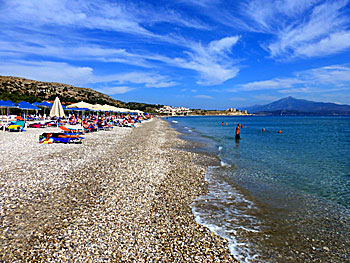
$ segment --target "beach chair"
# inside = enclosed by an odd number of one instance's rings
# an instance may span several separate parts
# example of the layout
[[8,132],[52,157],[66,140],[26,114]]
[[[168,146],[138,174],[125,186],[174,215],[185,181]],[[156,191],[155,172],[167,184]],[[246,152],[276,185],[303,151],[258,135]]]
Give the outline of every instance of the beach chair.
[[9,125],[7,129],[11,132],[15,131],[20,132],[26,131],[24,130],[25,122],[26,121],[18,120],[20,121],[13,122]]
[[33,123],[31,124],[27,127],[34,128],[44,128],[47,126],[45,124],[39,123]]
[[58,127],[66,133],[75,134],[82,134],[86,131],[83,129],[76,129],[68,128],[64,126],[60,126]]
[[75,134],[55,133],[43,133],[43,134],[39,136],[39,143],[43,144],[62,143],[68,144],[72,143],[77,144],[81,144],[84,137]]

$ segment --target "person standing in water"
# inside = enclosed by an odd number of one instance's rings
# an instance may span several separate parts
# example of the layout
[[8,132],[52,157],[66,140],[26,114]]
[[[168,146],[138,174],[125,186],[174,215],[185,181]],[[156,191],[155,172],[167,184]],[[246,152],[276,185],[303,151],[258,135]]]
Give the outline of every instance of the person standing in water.
[[238,124],[235,131],[235,139],[238,140],[240,139],[240,130],[241,124],[238,123]]

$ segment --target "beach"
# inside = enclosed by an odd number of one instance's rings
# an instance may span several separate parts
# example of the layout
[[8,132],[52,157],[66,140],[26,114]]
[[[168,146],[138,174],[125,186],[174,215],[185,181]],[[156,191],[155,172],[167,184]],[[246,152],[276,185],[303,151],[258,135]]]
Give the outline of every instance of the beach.
[[189,143],[178,138],[178,133],[169,127],[167,122],[155,118],[133,129],[116,127],[111,131],[101,131],[85,135],[85,139],[82,144],[60,144],[44,145],[38,143],[39,134],[45,131],[54,131],[58,128],[30,129],[22,133],[1,132],[0,137],[0,192],[0,260],[6,262],[63,262],[67,261],[76,262],[235,262],[228,249],[228,242],[212,233],[207,228],[196,223],[190,205],[198,197],[206,193],[207,185],[204,179],[207,169],[206,163],[213,162],[212,157],[188,151]]

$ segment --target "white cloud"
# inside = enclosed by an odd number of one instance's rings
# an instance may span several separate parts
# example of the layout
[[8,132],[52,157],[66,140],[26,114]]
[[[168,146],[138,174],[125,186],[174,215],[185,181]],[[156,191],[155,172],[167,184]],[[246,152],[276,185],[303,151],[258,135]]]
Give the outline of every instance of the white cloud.
[[166,22],[177,26],[188,27],[207,30],[209,27],[203,23],[192,18],[184,16],[176,11],[165,8],[145,4],[147,3],[137,4],[130,2],[123,3],[122,1],[114,2],[103,0],[46,0],[44,5],[41,0],[21,1],[23,0],[4,0],[2,6],[2,11],[0,15],[0,21],[7,23],[22,23],[22,26],[31,29],[38,28],[42,29],[52,26],[65,28],[63,27],[90,29],[95,29],[107,31],[113,31],[131,34],[135,34],[148,39],[156,39],[159,41],[176,41],[170,37],[172,36],[160,35],[152,32],[147,26],[153,25],[159,23]]
[[303,88],[299,88],[285,89],[277,91],[280,93],[284,93],[288,94],[293,93],[309,93],[314,91],[316,91],[309,87],[304,87]]
[[342,31],[330,35],[322,39],[318,42],[311,44],[303,46],[297,47],[295,50],[295,55],[309,57],[314,57],[327,55],[337,53],[344,50],[349,49],[350,51],[350,31]]
[[237,101],[238,102],[247,101],[247,98],[243,97],[234,97],[230,98],[230,101]]
[[115,74],[100,76],[95,76],[93,83],[112,82],[114,82],[120,84],[126,84],[130,83],[135,84],[142,84],[150,88],[152,87],[157,88],[169,87],[177,85],[177,83],[172,81],[168,80],[168,78],[164,76],[158,74],[142,72],[129,72],[120,74]]
[[117,86],[115,87],[105,87],[97,88],[96,90],[100,92],[108,95],[123,94],[133,90],[135,89],[130,87],[124,86]]
[[239,85],[237,89],[245,91],[266,90],[277,90],[281,93],[312,92],[335,91],[335,90],[339,91],[339,89],[346,90],[350,91],[350,64],[345,64],[343,65],[335,65],[322,67],[294,73],[294,77],[286,78],[276,78],[268,80],[261,81],[257,81]]
[[247,91],[262,90],[266,89],[268,90],[275,89],[290,88],[297,84],[301,84],[304,82],[296,78],[273,78],[275,79],[261,81],[257,81],[244,84],[238,86],[242,87],[242,90]]
[[[277,40],[270,44],[269,43],[268,49],[272,57],[285,56],[290,56],[295,57],[307,54],[309,56],[315,56],[332,54],[344,49],[344,44],[340,43],[336,44],[342,38],[338,34],[349,26],[349,21],[348,16],[345,16],[342,10],[347,1],[339,1],[331,3],[329,2],[314,7],[309,17],[304,21],[294,21],[277,32]],[[322,53],[312,52],[316,47],[321,49]],[[330,44],[332,46],[336,45],[337,49],[328,49]],[[306,53],[302,50],[307,50]]]
[[192,50],[185,52],[188,58],[181,58],[167,59],[166,62],[182,68],[190,69],[196,71],[200,74],[200,79],[196,84],[205,85],[216,85],[221,84],[227,80],[236,76],[239,71],[239,66],[234,65],[234,61],[229,55],[233,46],[239,39],[238,35],[233,37],[229,37],[210,42],[207,46],[204,46],[200,43],[189,43],[188,47]]
[[210,42],[208,46],[208,49],[210,53],[217,54],[224,54],[228,52],[231,52],[232,46],[233,46],[237,43],[240,38],[239,36],[235,36],[231,37],[226,37],[222,39]]
[[256,99],[260,101],[275,101],[281,99],[281,97],[279,97],[271,95],[261,94],[262,95],[258,95],[252,96]]
[[57,82],[61,82],[74,85],[82,85],[90,83],[111,83],[124,84],[129,83],[143,85],[146,87],[153,87],[157,88],[168,87],[177,85],[177,83],[169,80],[168,77],[154,73],[140,72],[131,72],[120,74],[98,75],[94,74],[92,68],[86,67],[73,66],[64,62],[40,61],[32,61],[17,60],[9,62],[0,62],[0,75],[19,76],[40,81]]
[[194,97],[194,98],[207,99],[211,99],[214,97],[207,95],[197,95],[195,96]]
[[283,28],[288,24],[287,21],[292,18],[299,17],[306,11],[318,2],[317,0],[251,0],[242,3],[240,9],[241,13],[244,14],[245,18],[249,20],[245,23],[251,24],[249,26],[255,31],[269,33],[276,33],[279,29]]
[[273,35],[274,39],[268,43],[261,46],[270,53],[271,57],[281,59],[288,59],[298,57],[304,57],[323,56],[340,52],[349,47],[349,29],[350,23],[348,11],[344,7],[349,4],[349,0],[328,1],[314,0],[254,0],[241,3],[241,12],[244,16],[244,20],[243,24],[246,23],[246,29],[251,31],[260,32]]
[[89,67],[79,67],[73,66],[63,62],[39,61],[26,61],[16,60],[18,61],[6,62],[0,62],[0,75],[6,75],[23,77],[40,81],[57,82],[61,82],[74,85],[82,85],[90,82],[93,78],[93,69]]

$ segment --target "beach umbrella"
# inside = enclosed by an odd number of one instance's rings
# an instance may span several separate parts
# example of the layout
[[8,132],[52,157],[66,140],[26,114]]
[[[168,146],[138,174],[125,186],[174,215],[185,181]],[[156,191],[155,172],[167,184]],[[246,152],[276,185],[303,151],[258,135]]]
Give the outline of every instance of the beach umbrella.
[[0,100],[0,107],[3,108],[14,107],[18,107],[15,105],[16,104],[8,100],[6,101]]
[[16,104],[18,107],[19,108],[22,110],[26,111],[25,114],[25,120],[26,118],[27,113],[28,115],[28,110],[37,110],[41,109],[27,102],[23,101],[19,102],[21,103]]
[[22,109],[23,110],[37,110],[41,109],[27,102],[23,101],[19,102],[21,103],[16,104],[18,108]]
[[92,109],[94,105],[81,101],[82,102],[75,103],[68,106],[66,107],[69,108],[83,108]]
[[145,112],[138,110],[132,110],[132,112],[139,114],[143,114]]
[[60,118],[65,116],[64,111],[64,110],[60,101],[58,97],[56,97],[56,98],[51,109],[50,113],[50,117],[56,117]]
[[40,103],[38,102],[33,103],[33,105],[37,106],[38,107],[46,108],[50,108],[54,105],[53,104],[46,101]]
[[[16,104],[8,100],[6,101],[0,100],[0,106],[1,110],[3,108],[7,108],[7,117],[9,114],[9,108],[15,108],[17,107]],[[2,124],[3,122],[3,115],[2,117]],[[8,122],[8,117],[6,118],[7,120],[7,124]],[[4,127],[4,132],[5,130],[5,125]]]
[[16,104],[8,100],[6,101],[0,100],[0,108],[7,108],[7,115],[9,115],[9,108],[13,108],[17,107]]
[[119,108],[119,112],[125,113],[129,112],[133,112],[129,109],[125,108]]
[[43,108],[44,112],[44,116],[46,116],[45,113],[46,108],[50,108],[54,105],[53,104],[46,101],[40,103],[38,102],[36,102],[32,104],[38,107]]

